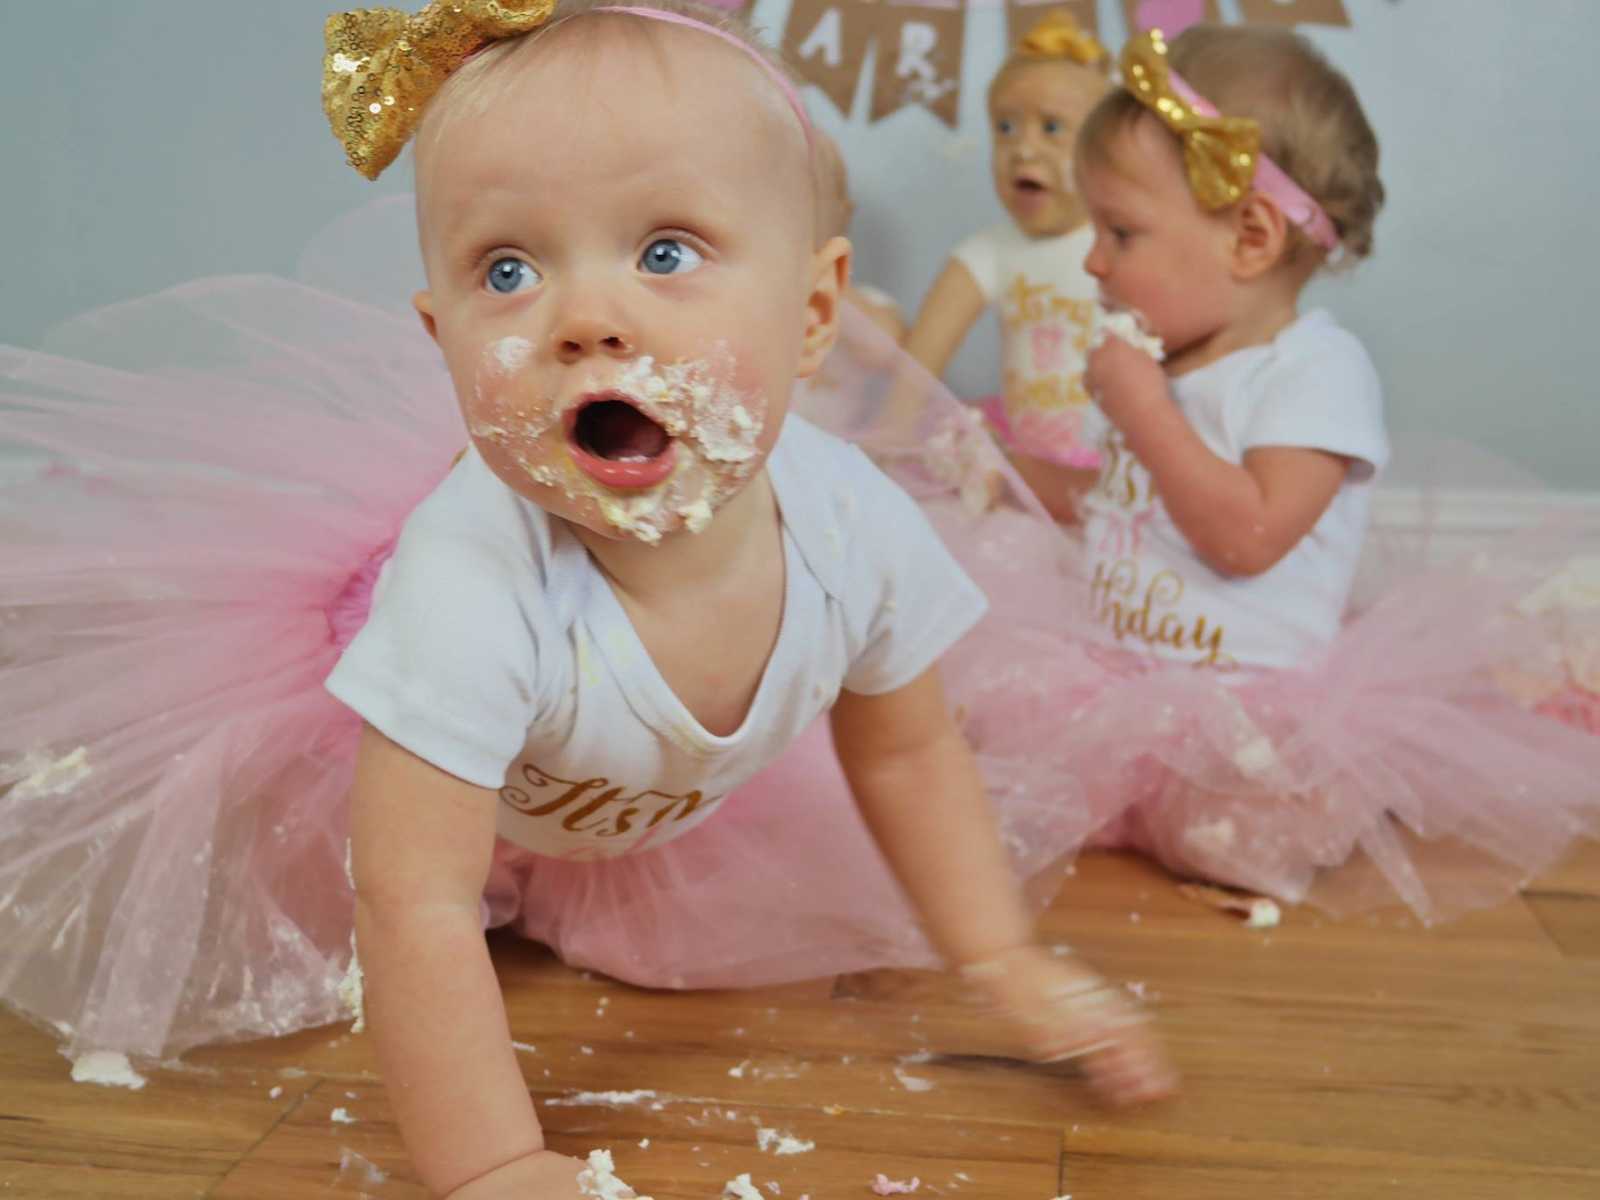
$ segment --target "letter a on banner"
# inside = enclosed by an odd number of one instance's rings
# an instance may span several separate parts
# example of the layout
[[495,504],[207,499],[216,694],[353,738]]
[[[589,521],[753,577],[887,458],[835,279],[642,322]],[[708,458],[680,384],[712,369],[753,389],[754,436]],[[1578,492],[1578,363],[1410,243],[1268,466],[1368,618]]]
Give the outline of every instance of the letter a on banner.
[[783,56],[795,66],[805,82],[816,86],[825,94],[842,116],[848,116],[867,50],[875,30],[873,11],[877,5],[863,6],[859,0],[793,0],[781,40]]

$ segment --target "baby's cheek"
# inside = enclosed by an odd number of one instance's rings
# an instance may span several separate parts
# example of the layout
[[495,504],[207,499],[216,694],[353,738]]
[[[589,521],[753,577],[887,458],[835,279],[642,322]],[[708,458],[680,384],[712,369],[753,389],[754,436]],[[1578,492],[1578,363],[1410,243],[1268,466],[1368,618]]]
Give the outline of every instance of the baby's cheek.
[[538,396],[528,376],[528,366],[532,357],[532,344],[520,337],[506,337],[487,344],[478,357],[470,389],[461,399],[463,414],[473,440],[491,444],[522,458],[531,453],[554,422],[552,406]]

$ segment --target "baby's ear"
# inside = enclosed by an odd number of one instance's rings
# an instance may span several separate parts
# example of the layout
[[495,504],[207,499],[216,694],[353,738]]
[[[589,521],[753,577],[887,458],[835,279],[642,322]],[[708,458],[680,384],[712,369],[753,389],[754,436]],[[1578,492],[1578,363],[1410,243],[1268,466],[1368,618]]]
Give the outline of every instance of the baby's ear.
[[1284,258],[1289,247],[1290,227],[1285,215],[1275,202],[1259,193],[1252,192],[1236,205],[1233,212],[1233,234],[1232,265],[1235,276],[1243,281],[1258,278],[1277,266]]
[[433,310],[433,303],[430,291],[422,290],[413,294],[412,304],[429,336],[437,341],[436,321]]
[[797,376],[803,378],[809,376],[818,370],[837,339],[841,315],[841,305],[849,280],[851,245],[844,237],[834,237],[813,253],[811,265],[812,288],[806,303],[806,322]]

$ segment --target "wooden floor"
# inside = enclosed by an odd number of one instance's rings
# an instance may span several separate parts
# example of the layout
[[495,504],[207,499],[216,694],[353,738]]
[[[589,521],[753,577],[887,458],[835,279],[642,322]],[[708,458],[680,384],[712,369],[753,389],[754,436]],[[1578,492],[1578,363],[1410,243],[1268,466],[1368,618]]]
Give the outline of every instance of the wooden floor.
[[[538,949],[509,940],[495,944],[525,1074],[554,1147],[575,1154],[610,1147],[620,1176],[658,1200],[712,1200],[739,1173],[781,1200],[869,1197],[874,1176],[922,1180],[918,1195],[1013,1200],[1265,1200],[1432,1200],[1600,1198],[1600,849],[1590,846],[1516,902],[1429,932],[1396,913],[1337,924],[1297,911],[1275,930],[1255,931],[1184,898],[1149,864],[1113,855],[1085,859],[1046,920],[1048,937],[1072,944],[1147,997],[1187,1079],[1181,1099],[1132,1116],[1098,1111],[1070,1071],[1003,1061],[997,1032],[954,986],[935,976],[890,972],[760,992],[672,995],[641,992],[563,968]],[[73,1084],[48,1038],[8,1016],[0,1016],[0,1197],[71,1197],[404,1200],[425,1195],[410,1173],[364,1038],[336,1029],[193,1055],[181,1068],[154,1071],[142,1092]],[[757,1145],[763,1128],[815,1145],[785,1156]],[[645,1095],[609,1105],[576,1093],[639,1090]]]

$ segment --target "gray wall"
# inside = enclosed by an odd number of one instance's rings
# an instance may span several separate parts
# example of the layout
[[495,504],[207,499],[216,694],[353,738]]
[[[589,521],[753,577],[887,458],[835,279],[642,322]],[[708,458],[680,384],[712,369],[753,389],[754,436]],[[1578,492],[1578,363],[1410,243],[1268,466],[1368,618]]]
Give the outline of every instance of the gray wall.
[[[1451,430],[1502,451],[1564,489],[1599,489],[1600,411],[1588,368],[1600,236],[1594,228],[1600,181],[1600,107],[1593,103],[1595,0],[1345,0],[1354,28],[1307,31],[1353,78],[1383,139],[1390,204],[1378,228],[1378,256],[1351,277],[1319,287],[1318,295],[1367,341],[1385,377],[1397,430]],[[0,341],[32,345],[59,318],[206,273],[292,272],[306,242],[334,218],[375,196],[407,191],[407,170],[370,185],[344,166],[318,107],[321,23],[333,0],[55,0],[47,6],[0,0],[0,279]],[[953,132],[922,111],[906,110],[869,127],[864,88],[846,121],[817,93],[807,99],[854,164],[860,278],[887,288],[913,309],[956,239],[1001,215],[988,189],[982,91],[1002,52],[1003,13],[977,4],[969,11],[961,129]],[[969,395],[993,387],[994,330],[984,327],[956,363],[951,382]],[[757,21],[780,31],[791,0],[757,0]],[[1100,0],[1107,40],[1120,41],[1121,3]]]

